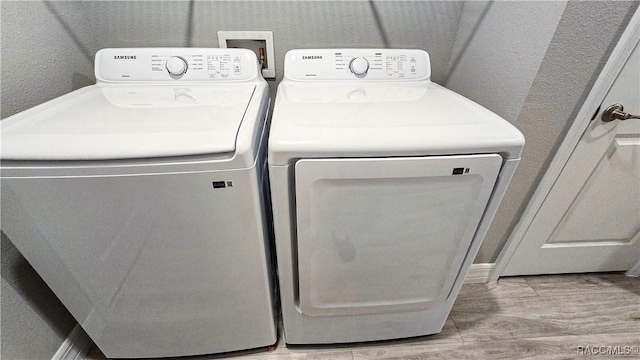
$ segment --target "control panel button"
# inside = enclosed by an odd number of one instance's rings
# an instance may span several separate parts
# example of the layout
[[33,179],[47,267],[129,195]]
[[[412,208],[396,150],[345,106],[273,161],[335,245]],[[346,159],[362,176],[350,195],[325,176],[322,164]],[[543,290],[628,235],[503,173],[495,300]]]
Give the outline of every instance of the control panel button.
[[188,65],[185,59],[177,56],[173,56],[167,61],[165,65],[167,70],[171,75],[176,76],[180,76],[186,73]]
[[369,68],[369,62],[363,57],[357,57],[352,59],[349,65],[349,68],[352,73],[358,76],[364,75],[368,72]]

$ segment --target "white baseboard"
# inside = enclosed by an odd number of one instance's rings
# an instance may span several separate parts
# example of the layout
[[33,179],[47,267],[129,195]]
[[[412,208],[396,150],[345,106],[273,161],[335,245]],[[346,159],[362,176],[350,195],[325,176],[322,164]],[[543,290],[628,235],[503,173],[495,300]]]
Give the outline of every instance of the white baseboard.
[[465,279],[464,284],[486,283],[489,282],[489,278],[495,267],[495,263],[482,263],[478,264],[472,264],[469,270]]
[[627,277],[628,276],[635,277],[640,277],[640,259],[631,269],[626,272]]
[[52,360],[83,360],[92,344],[93,343],[78,323],[76,325],[54,355]]

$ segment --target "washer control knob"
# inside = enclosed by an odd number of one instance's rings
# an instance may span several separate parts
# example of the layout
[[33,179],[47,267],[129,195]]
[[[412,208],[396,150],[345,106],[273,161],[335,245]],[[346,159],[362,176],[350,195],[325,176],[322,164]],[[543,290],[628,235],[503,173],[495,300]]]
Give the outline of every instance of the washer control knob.
[[369,69],[369,64],[367,60],[363,57],[357,57],[352,59],[349,65],[349,68],[351,72],[357,76],[365,75],[368,71]]
[[186,73],[188,66],[187,62],[184,58],[176,56],[172,56],[166,63],[166,68],[169,73],[174,76],[180,76]]

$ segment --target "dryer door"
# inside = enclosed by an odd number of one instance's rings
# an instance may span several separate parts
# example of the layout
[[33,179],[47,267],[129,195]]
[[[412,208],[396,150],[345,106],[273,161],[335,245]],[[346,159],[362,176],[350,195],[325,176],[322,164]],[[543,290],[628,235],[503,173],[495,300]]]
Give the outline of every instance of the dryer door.
[[503,160],[498,154],[484,155],[446,156],[407,158],[312,159],[299,160],[295,166],[297,231],[298,299],[302,313],[312,316],[350,315],[423,310],[436,306],[446,300],[455,281],[489,199]]

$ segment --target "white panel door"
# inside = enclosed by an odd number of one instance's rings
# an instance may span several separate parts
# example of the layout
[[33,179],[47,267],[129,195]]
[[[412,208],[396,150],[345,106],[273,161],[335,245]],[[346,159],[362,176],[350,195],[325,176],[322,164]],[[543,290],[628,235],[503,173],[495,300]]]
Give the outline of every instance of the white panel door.
[[552,188],[501,275],[512,275],[612,271],[628,270],[639,260],[640,252],[640,119],[631,119],[622,121],[602,122],[601,113],[612,104],[624,104],[624,112],[640,115],[640,47],[636,44],[635,48],[603,101],[600,112],[587,129]]
[[502,158],[495,154],[486,155],[446,156],[411,158],[329,159],[310,159],[298,161],[295,166],[297,231],[298,295],[302,314],[313,316],[348,315],[423,310],[437,305],[446,300],[456,278],[484,211],[502,164]]

